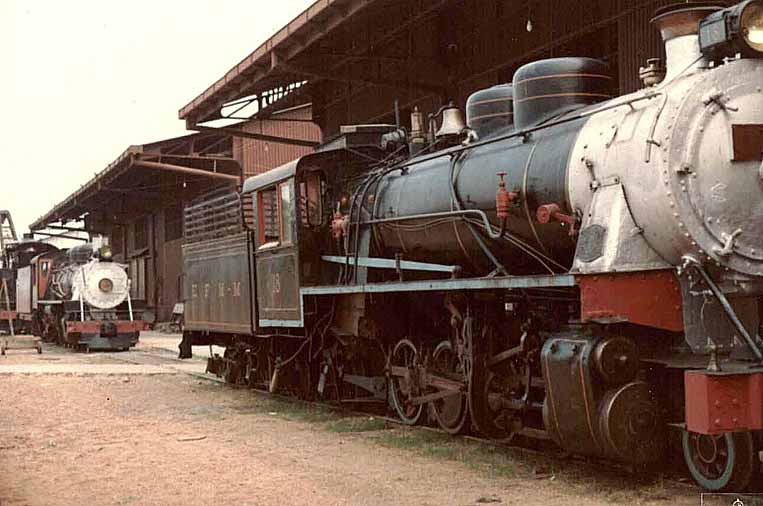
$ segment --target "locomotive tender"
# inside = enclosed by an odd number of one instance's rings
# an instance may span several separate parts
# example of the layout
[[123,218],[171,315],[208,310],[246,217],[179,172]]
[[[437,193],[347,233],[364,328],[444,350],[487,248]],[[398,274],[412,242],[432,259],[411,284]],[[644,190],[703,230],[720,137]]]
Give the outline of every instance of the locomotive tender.
[[451,434],[471,429],[488,437],[537,437],[551,439],[569,452],[647,466],[666,460],[675,440],[694,479],[706,489],[743,491],[760,475],[763,425],[763,344],[760,334],[763,287],[763,0],[747,0],[731,8],[683,4],[659,13],[654,21],[666,42],[666,68],[653,60],[642,72],[644,90],[610,99],[611,83],[604,63],[581,57],[532,62],[517,70],[512,83],[476,92],[468,101],[465,129],[454,106],[442,108],[442,128],[427,132],[427,117],[414,110],[409,129],[376,125],[348,127],[313,154],[246,181],[240,194],[223,190],[186,208],[189,243],[184,246],[185,329],[180,356],[189,356],[192,343],[225,345],[225,356],[210,358],[209,369],[231,381],[340,402],[387,403],[409,425],[429,419]]

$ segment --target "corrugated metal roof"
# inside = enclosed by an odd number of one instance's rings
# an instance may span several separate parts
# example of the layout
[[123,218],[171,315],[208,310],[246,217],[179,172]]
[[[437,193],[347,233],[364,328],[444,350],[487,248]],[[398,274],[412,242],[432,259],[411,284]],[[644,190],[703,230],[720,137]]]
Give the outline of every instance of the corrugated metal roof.
[[[638,68],[647,58],[660,55],[661,47],[655,31],[648,23],[649,14],[654,8],[672,0],[560,0],[512,2],[505,0],[482,0],[475,2],[444,0],[324,0],[315,3],[253,52],[179,112],[191,127],[221,117],[221,106],[239,99],[255,96],[261,99],[274,89],[280,104],[314,100],[317,120],[325,136],[335,133],[341,124],[388,120],[394,101],[404,110],[416,107],[432,111],[448,100],[464,101],[468,95],[477,89],[508,81],[519,66],[535,59],[558,56],[587,56],[605,59],[619,68],[623,92],[640,87]],[[305,85],[283,98],[283,88],[307,81]],[[534,29],[527,30],[529,20],[533,22]],[[717,0],[726,3],[735,0]]]
[[[241,171],[238,161],[222,156],[206,156],[174,154],[170,153],[180,144],[193,146],[193,142],[202,139],[211,139],[212,144],[217,139],[225,136],[215,133],[213,134],[193,134],[142,145],[131,145],[111,163],[78,189],[30,225],[30,230],[40,230],[57,221],[77,219],[83,212],[88,212],[104,205],[104,199],[98,200],[99,194],[105,193],[110,196],[105,202],[113,201],[113,195],[108,193],[111,185],[117,182],[125,183],[124,179],[136,178],[134,174],[128,174],[134,166],[140,166],[144,158],[149,161],[162,157],[177,158],[174,163],[193,169],[197,162],[219,164],[222,173],[231,173],[239,176]],[[142,192],[136,191],[135,195],[140,196]]]
[[[278,68],[280,63],[288,61],[344,23],[345,21],[377,0],[317,0],[297,17],[261,45],[208,88],[179,111],[179,118],[198,122],[202,122],[217,117],[219,107],[224,103],[239,97],[235,96],[245,82],[261,85],[261,91],[287,83],[277,80],[278,75],[288,74],[287,70]],[[258,93],[257,87],[253,87],[250,94]]]
[[293,176],[296,174],[296,170],[300,160],[294,160],[283,165],[256,176],[247,179],[244,183],[242,193],[247,194]]
[[136,145],[131,145],[111,163],[107,167],[97,174],[86,183],[60,203],[56,204],[53,208],[30,225],[30,230],[36,230],[41,229],[50,223],[64,217],[67,208],[78,202],[81,197],[107,180],[118,175],[129,164],[129,160],[136,154],[142,153],[142,146]]
[[[239,160],[245,177],[252,176],[282,165],[292,160],[313,152],[313,148],[304,146],[259,140],[241,137],[234,137],[233,142],[234,157]],[[309,104],[304,106],[274,113],[267,119],[254,119],[240,125],[241,130],[248,132],[287,138],[302,139],[320,142],[321,138],[321,132],[317,125],[312,122],[312,110]]]

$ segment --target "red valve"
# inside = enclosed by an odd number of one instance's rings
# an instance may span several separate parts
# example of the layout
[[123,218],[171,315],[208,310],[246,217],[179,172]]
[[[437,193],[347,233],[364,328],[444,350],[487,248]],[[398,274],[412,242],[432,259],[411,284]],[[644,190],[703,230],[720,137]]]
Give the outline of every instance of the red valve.
[[553,203],[539,206],[536,212],[537,221],[542,224],[548,224],[552,219],[570,225],[570,230],[569,235],[575,235],[577,232],[576,227],[577,223],[577,219],[573,216],[562,213],[559,205]]
[[516,198],[517,194],[514,192],[508,192],[506,189],[506,185],[503,177],[506,176],[506,172],[500,172],[496,174],[500,177],[498,192],[496,194],[496,203],[497,217],[502,220],[509,218],[509,212],[512,201]]

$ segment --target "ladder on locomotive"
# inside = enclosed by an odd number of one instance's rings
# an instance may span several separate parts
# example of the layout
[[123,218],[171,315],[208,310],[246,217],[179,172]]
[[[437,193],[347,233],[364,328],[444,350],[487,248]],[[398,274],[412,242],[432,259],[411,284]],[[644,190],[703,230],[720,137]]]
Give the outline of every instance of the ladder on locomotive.
[[[14,309],[11,305],[8,290],[7,281],[3,278],[0,284],[0,315],[5,314],[7,319],[11,336],[15,338],[14,319],[13,317],[14,313]],[[5,309],[2,308],[4,303]]]
[[10,212],[6,210],[0,210],[0,257],[4,259],[5,255],[6,247],[17,242],[18,240],[16,232]]
[[12,349],[16,350],[21,349],[35,349],[39,355],[43,352],[40,338],[35,337],[30,340],[28,339],[20,341],[15,332],[14,320],[16,315],[15,307],[11,303],[7,281],[3,278],[0,282],[0,314],[5,313],[9,327],[11,342],[5,336],[0,343],[0,356],[6,355],[6,351]]
[[[0,210],[0,267],[6,267],[6,247],[11,244],[17,242],[17,236],[9,210]],[[6,279],[2,277],[0,285],[0,315],[5,315],[7,319],[11,337],[15,337],[14,320],[14,312],[11,306],[8,288]],[[7,343],[5,341],[0,347],[0,352],[4,353]],[[3,304],[5,308],[3,311]]]
[[[42,353],[42,346],[39,338],[34,338],[30,344],[20,343],[16,337],[14,321],[17,314],[15,306],[12,304],[7,281],[4,277],[0,277],[0,317],[5,316],[3,319],[7,319],[10,336],[13,340],[13,344],[9,343],[7,337],[2,339],[0,343],[0,355],[5,355],[7,350],[12,349],[36,349],[39,355]],[[9,268],[8,262],[7,247],[18,242],[18,238],[16,232],[10,212],[6,210],[0,210],[0,267],[5,268]]]

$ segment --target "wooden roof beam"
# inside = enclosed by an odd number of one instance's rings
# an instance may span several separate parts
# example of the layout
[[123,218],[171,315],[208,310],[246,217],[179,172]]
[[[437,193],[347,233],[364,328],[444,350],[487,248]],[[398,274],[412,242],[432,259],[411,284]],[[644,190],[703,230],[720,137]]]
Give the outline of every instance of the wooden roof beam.
[[[272,54],[277,48],[279,52],[277,57],[288,61],[322,38],[327,33],[334,30],[348,19],[364,9],[376,0],[356,0],[345,5],[346,11],[340,8],[331,10],[325,20],[317,21],[316,17],[306,18],[303,25],[298,28],[307,32],[298,43],[288,47],[283,42],[291,37],[283,32],[288,29],[289,25],[280,31],[243,61],[180,111],[179,118],[189,120],[194,124],[208,121],[215,113],[210,110],[219,111],[225,101],[220,102],[220,89],[224,88],[227,81],[236,77],[228,77],[230,73],[239,74],[245,73],[248,67],[254,64],[254,55],[270,45],[271,73],[274,69],[272,62]],[[314,26],[320,22],[320,27]],[[234,100],[232,96],[227,100]],[[253,60],[247,63],[249,59]]]
[[431,82],[426,82],[404,79],[395,79],[379,77],[370,77],[366,78],[351,76],[349,74],[337,72],[323,72],[294,66],[290,64],[282,64],[285,68],[294,73],[303,75],[307,77],[316,78],[323,80],[345,82],[353,82],[381,86],[397,88],[416,88],[431,93],[443,94],[445,89],[442,85]]
[[235,137],[247,138],[264,141],[308,147],[314,148],[318,146],[320,143],[308,140],[273,136],[248,132],[236,128],[224,127],[212,127],[200,125],[193,125],[192,128],[199,131],[217,131],[223,133],[229,134]]

